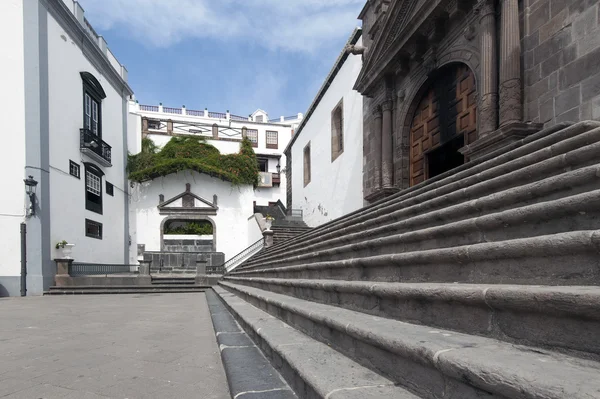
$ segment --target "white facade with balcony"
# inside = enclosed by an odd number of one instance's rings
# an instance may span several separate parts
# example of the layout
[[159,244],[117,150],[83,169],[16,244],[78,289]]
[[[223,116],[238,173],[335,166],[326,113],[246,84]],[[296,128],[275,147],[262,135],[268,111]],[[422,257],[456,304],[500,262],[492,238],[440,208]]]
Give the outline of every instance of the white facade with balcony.
[[[201,136],[223,154],[231,154],[239,152],[242,139],[246,135],[252,143],[259,162],[260,184],[254,189],[250,186],[233,187],[230,183],[194,172],[181,172],[136,185],[132,191],[130,218],[132,240],[146,251],[164,251],[162,236],[164,224],[169,216],[159,209],[159,194],[167,198],[181,193],[185,184],[189,184],[191,194],[204,198],[209,202],[218,197],[218,211],[194,209],[194,212],[204,213],[200,218],[211,222],[215,228],[215,251],[224,253],[227,260],[250,245],[257,234],[261,234],[255,221],[247,219],[253,217],[255,206],[272,206],[280,201],[286,207],[286,184],[284,166],[286,162],[283,150],[293,137],[294,131],[303,118],[302,114],[286,117],[269,118],[268,114],[260,109],[245,117],[226,112],[217,112],[159,105],[141,105],[132,99],[129,103],[129,129],[128,143],[129,151],[134,154],[140,152],[142,137],[148,137],[159,147],[163,146],[174,136]],[[132,251],[130,255],[130,262],[135,262],[142,254]],[[246,223],[253,223],[251,228],[246,228]]]
[[[77,262],[98,263],[127,263],[129,259],[128,184],[125,168],[127,156],[127,100],[133,94],[127,83],[127,71],[109,50],[105,40],[94,32],[78,3],[71,0],[10,0],[0,5],[0,32],[4,39],[0,59],[3,66],[2,85],[5,95],[0,100],[0,107],[11,122],[11,138],[2,145],[0,180],[4,183],[0,214],[0,296],[19,294],[21,253],[20,224],[25,222],[27,250],[27,295],[39,295],[52,284],[55,271],[56,243],[63,240],[75,244],[72,256]],[[33,210],[26,195],[23,180],[29,175],[37,182]]]

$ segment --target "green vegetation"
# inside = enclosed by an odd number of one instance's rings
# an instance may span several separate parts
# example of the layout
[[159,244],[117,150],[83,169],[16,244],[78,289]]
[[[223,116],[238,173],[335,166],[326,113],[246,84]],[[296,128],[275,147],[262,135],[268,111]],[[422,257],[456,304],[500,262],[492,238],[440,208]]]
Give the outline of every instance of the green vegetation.
[[183,226],[171,227],[172,223],[166,226],[164,230],[164,234],[181,235],[213,235],[213,225],[209,222],[203,221],[186,222]]
[[135,155],[129,155],[127,169],[129,173],[129,179],[136,182],[142,182],[186,170],[191,170],[229,181],[234,185],[249,184],[256,186],[259,178],[257,160],[250,141],[246,138],[242,141],[240,152],[236,154],[221,155],[217,148],[205,142],[205,138],[197,137],[174,137],[160,150],[149,137],[142,140],[142,152]]

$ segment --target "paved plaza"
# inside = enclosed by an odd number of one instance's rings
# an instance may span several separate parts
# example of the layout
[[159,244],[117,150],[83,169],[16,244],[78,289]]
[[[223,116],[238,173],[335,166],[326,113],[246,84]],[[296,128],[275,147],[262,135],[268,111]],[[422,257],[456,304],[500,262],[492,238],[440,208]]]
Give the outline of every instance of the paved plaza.
[[230,396],[204,293],[164,294],[0,298],[0,398],[38,399],[65,398],[87,399],[100,398],[177,398],[224,399]]

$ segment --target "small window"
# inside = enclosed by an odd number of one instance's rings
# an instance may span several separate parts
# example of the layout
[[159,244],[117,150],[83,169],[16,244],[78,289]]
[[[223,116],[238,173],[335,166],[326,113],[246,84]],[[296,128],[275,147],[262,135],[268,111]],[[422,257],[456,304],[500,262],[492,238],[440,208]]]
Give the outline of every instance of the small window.
[[102,174],[101,170],[94,166],[90,164],[86,164],[85,172],[86,192],[86,209],[97,213],[102,214]]
[[87,72],[82,72],[81,75],[83,82],[83,93],[84,97],[83,112],[83,128],[88,130],[92,134],[101,138],[102,133],[101,114],[101,104],[106,95],[99,82],[93,75]]
[[310,142],[309,142],[304,149],[304,186],[308,185],[310,183],[311,179],[311,159],[310,146]]
[[70,175],[71,175],[79,179],[80,179],[80,165],[77,163],[71,160],[69,162],[69,167]]
[[98,239],[102,239],[102,224],[88,219],[86,219],[85,222],[86,236],[89,237]]
[[250,141],[251,141],[252,145],[252,147],[258,147],[258,130],[252,129],[247,129],[247,136]]
[[259,115],[255,117],[255,121],[258,122],[262,123],[264,121],[264,117],[263,115]]
[[161,124],[160,120],[150,119],[148,119],[148,129],[156,130],[160,130],[161,128]]
[[276,131],[266,131],[266,146],[267,148],[276,149],[278,148],[278,132]]
[[112,183],[106,182],[106,191],[107,195],[114,196],[114,187]]
[[268,172],[268,159],[264,158],[258,158],[258,167],[260,172]]
[[344,149],[343,128],[343,98],[334,109],[331,115],[331,157],[332,163],[341,153],[342,155]]

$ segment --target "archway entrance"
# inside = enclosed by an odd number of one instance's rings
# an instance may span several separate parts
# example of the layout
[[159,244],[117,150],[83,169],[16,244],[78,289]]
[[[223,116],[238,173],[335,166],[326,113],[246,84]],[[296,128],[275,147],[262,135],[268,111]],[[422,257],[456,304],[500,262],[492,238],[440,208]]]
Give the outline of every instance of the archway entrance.
[[476,111],[477,96],[475,78],[469,67],[463,64],[452,64],[439,69],[427,85],[424,94],[419,99],[411,125],[410,136],[410,186],[415,185],[429,178],[436,176],[463,164],[466,159],[457,150],[477,139],[477,128]]

